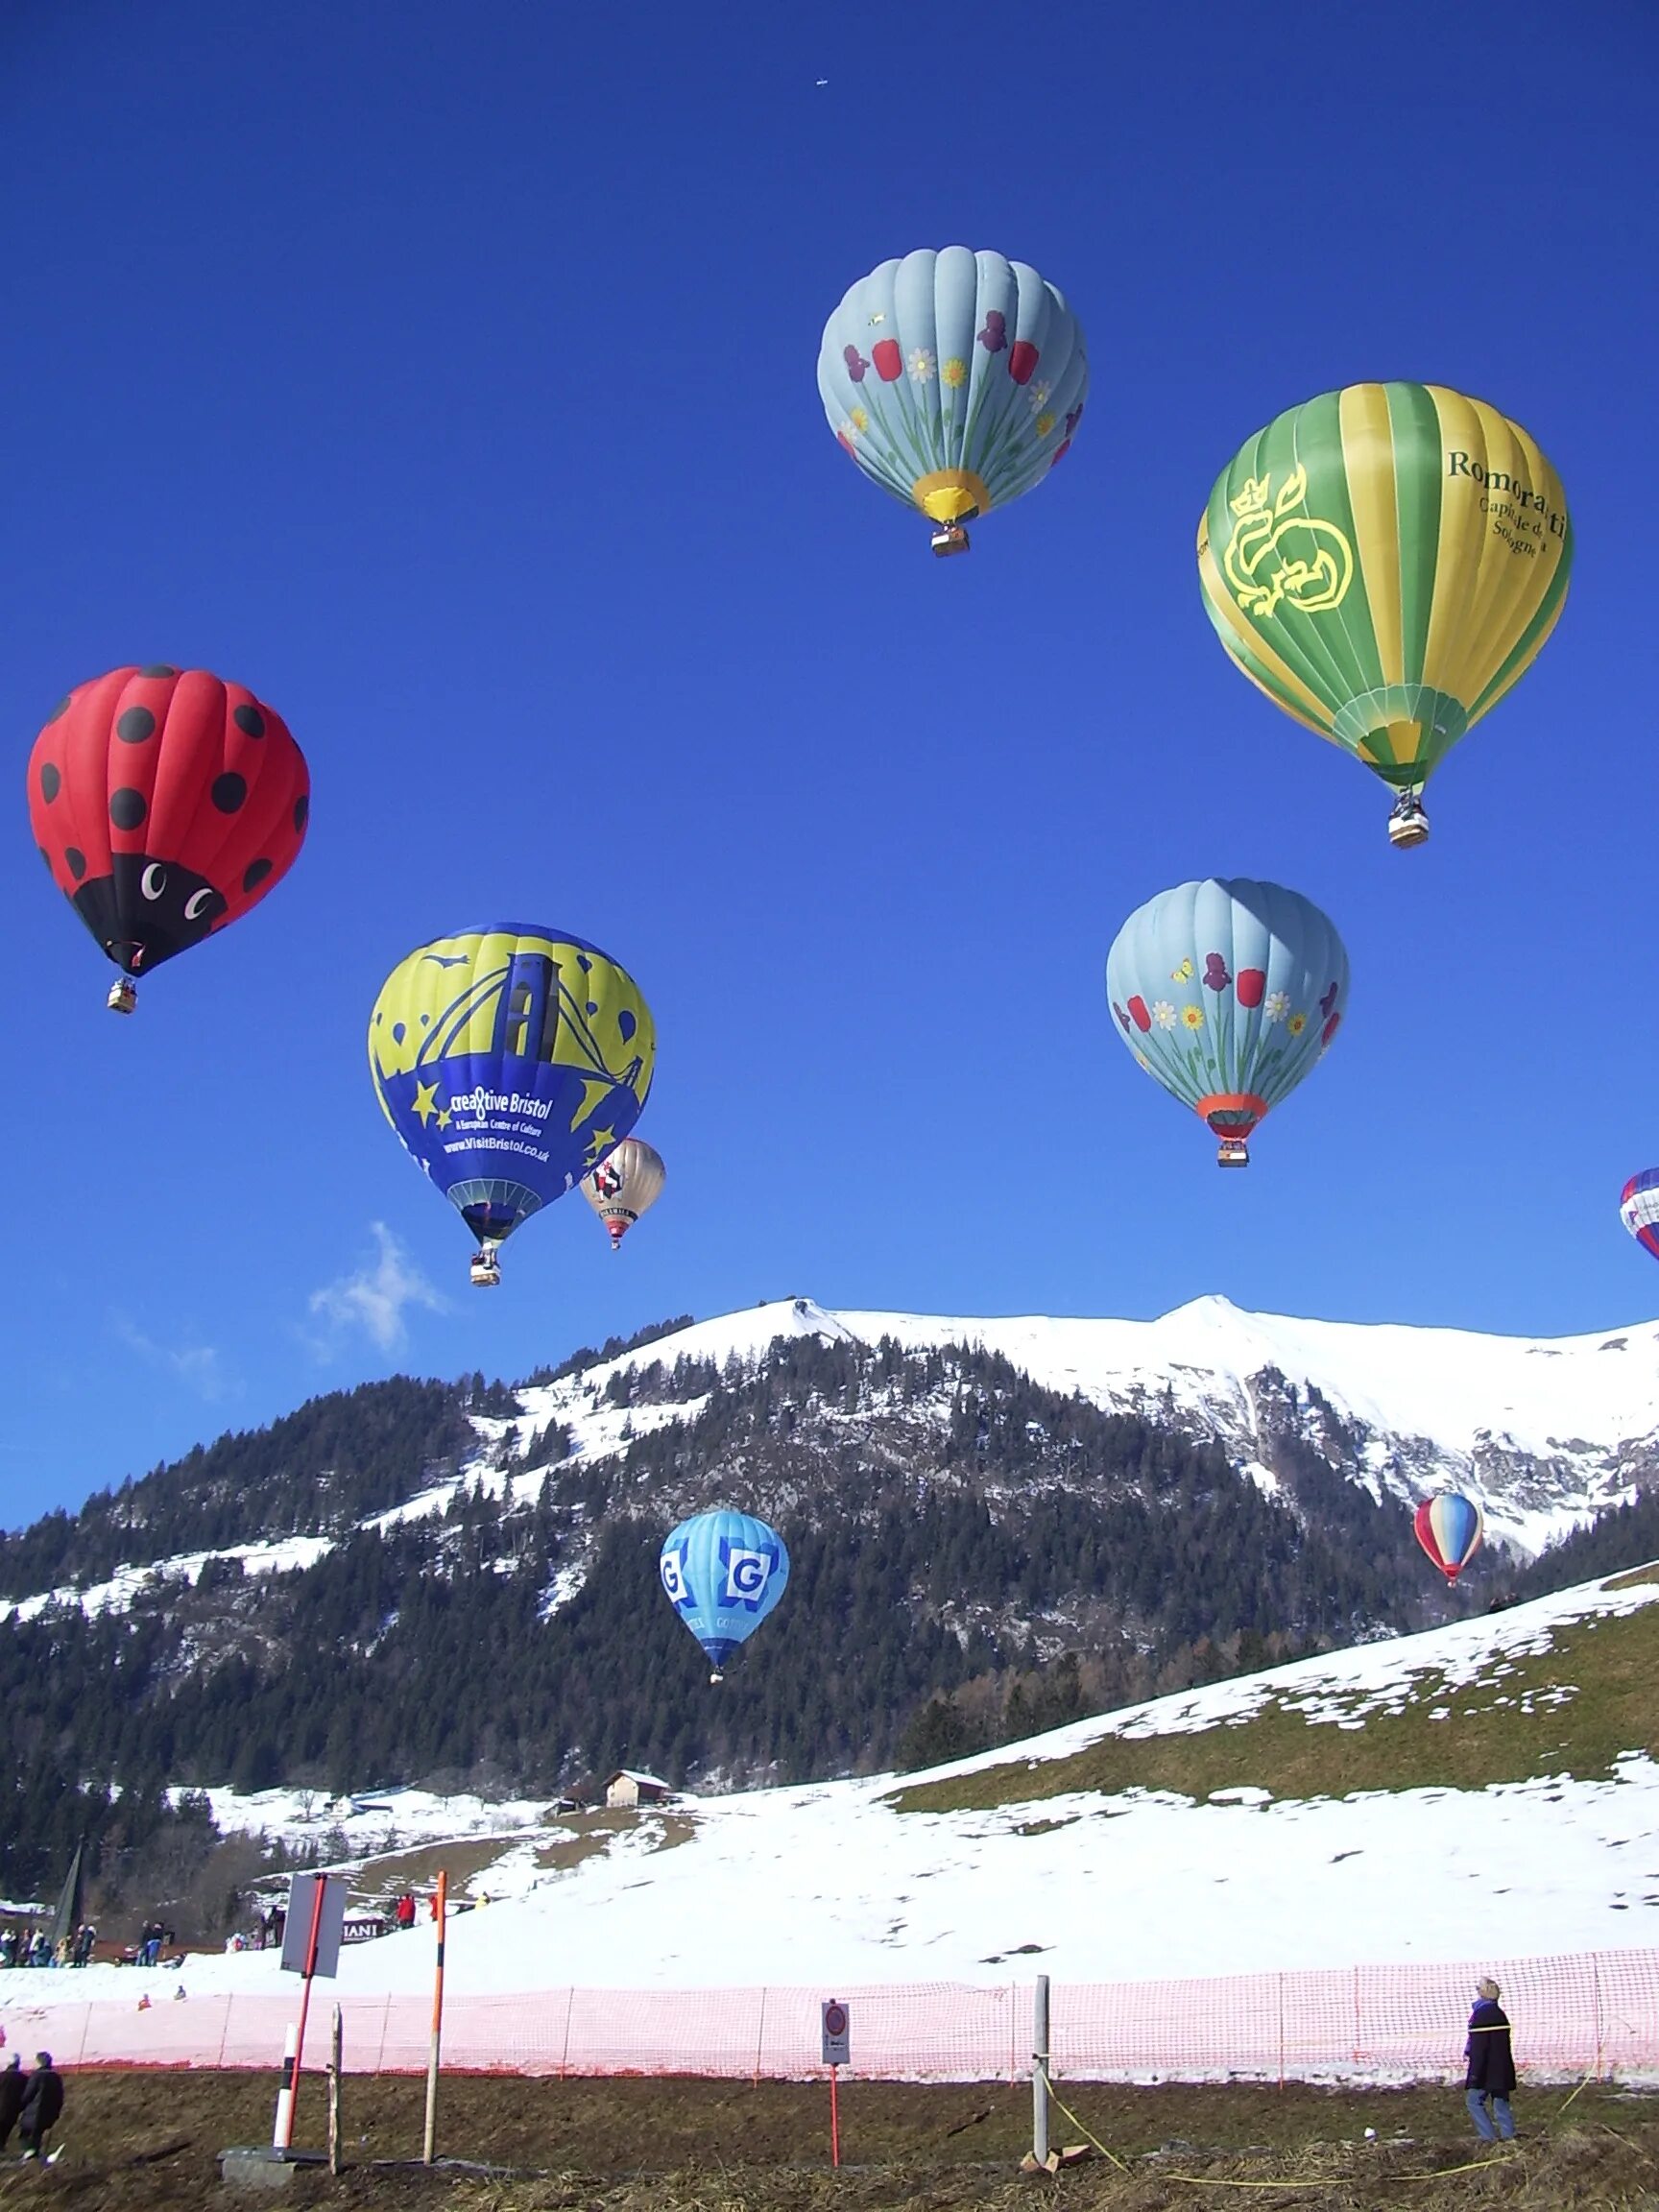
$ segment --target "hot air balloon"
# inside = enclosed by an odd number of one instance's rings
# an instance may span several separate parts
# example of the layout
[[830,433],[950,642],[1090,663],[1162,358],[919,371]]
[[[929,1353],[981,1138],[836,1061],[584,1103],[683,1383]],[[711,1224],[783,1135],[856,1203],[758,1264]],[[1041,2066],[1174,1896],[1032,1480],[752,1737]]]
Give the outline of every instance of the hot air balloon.
[[607,1229],[613,1250],[619,1250],[623,1236],[657,1200],[665,1183],[665,1167],[660,1154],[644,1141],[632,1137],[624,1140],[582,1179],[582,1191]]
[[524,1218],[559,1196],[628,1134],[649,1093],[655,1059],[655,1024],[638,988],[626,972],[591,944],[557,928],[507,922],[456,933],[416,949],[391,973],[375,1003],[367,1032],[371,1069],[381,1106],[405,1147],[463,1216],[481,1243],[470,1266],[474,1285],[498,1284],[497,1248]]
[[719,1683],[726,1661],[776,1606],[789,1579],[789,1557],[781,1538],[762,1521],[730,1508],[699,1514],[680,1524],[664,1541],[659,1562],[663,1589],[712,1664],[711,1682]]
[[1407,848],[1429,835],[1420,791],[1444,755],[1524,675],[1553,628],[1566,596],[1573,557],[1573,534],[1560,480],[1529,435],[1488,404],[1439,386],[1390,382],[1350,385],[1285,412],[1250,440],[1218,477],[1198,528],[1198,567],[1206,609],[1224,646],[1243,673],[1289,714],[1362,760],[1400,795],[1388,822],[1391,841]]
[[1659,1259],[1659,1169],[1649,1169],[1637,1174],[1626,1183],[1621,1195],[1620,1212],[1624,1227],[1640,1245],[1652,1256]]
[[1134,1057],[1166,1091],[1195,1111],[1220,1141],[1218,1158],[1222,1166],[1248,1165],[1247,1139],[1268,1111],[1297,1087],[1328,1048],[1347,1007],[1348,958],[1333,923],[1308,900],[1276,884],[1213,878],[1184,884],[1151,899],[1126,920],[1108,954],[1106,980],[1112,1012]]
[[1062,295],[1028,265],[958,246],[886,261],[850,289],[825,326],[818,365],[818,387],[832,429],[862,470],[901,502],[920,508],[933,522],[932,548],[941,556],[969,550],[968,521],[1031,490],[1067,451],[1083,410],[1089,377],[1083,336]]
[[1445,1575],[1448,1584],[1453,1584],[1483,1540],[1483,1523],[1479,1506],[1458,1493],[1447,1492],[1421,1503],[1415,1511],[1414,1529],[1419,1544],[1435,1566]]
[[54,878],[121,975],[108,993],[110,1010],[131,1015],[137,999],[132,980],[240,918],[276,885],[300,853],[309,814],[309,779],[305,759],[280,718],[247,689],[204,672],[156,664],[118,668],[67,693],[36,739],[27,775],[32,833]]

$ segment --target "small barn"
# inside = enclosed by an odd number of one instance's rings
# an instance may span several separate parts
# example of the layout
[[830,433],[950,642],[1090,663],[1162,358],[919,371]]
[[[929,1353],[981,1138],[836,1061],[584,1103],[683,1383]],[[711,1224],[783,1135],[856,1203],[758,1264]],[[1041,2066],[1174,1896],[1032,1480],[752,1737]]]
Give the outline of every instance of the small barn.
[[604,1799],[607,1809],[634,1809],[668,1802],[673,1794],[670,1786],[658,1777],[637,1770],[620,1769],[613,1773],[605,1783]]

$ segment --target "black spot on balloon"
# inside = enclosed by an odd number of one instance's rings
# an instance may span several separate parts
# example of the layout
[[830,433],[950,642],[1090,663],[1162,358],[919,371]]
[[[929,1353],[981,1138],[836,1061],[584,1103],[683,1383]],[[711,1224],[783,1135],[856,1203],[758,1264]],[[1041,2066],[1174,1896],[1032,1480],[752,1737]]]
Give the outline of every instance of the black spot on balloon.
[[213,804],[218,810],[228,814],[236,812],[245,802],[248,787],[245,778],[232,771],[227,771],[214,780],[210,793]]
[[592,960],[586,954],[578,953],[578,965],[584,973],[591,972]]
[[590,1017],[596,1015],[599,1009],[597,1001],[588,1000],[586,1004],[586,1013]]
[[54,763],[46,762],[41,765],[39,781],[43,799],[49,804],[56,799],[61,786],[60,771]]
[[37,847],[40,856],[50,872],[53,866],[51,855],[44,847]]
[[636,1018],[630,1010],[624,1008],[619,1012],[617,1022],[619,1035],[624,1043],[631,1041],[636,1032],[637,1026]]
[[264,718],[256,707],[244,703],[234,709],[232,718],[237,728],[250,737],[258,738],[265,734],[266,727]]
[[252,862],[244,873],[242,882],[243,892],[252,892],[272,873],[273,863],[267,858],[262,857]]
[[296,832],[301,831],[307,823],[309,801],[308,794],[301,794],[295,804],[293,811],[293,822]]
[[145,741],[155,733],[156,719],[148,709],[139,706],[128,709],[117,718],[116,734],[124,742],[133,744]]
[[68,709],[72,703],[72,695],[66,693],[53,709],[47,719],[49,723],[61,717]]
[[85,876],[87,863],[84,854],[78,849],[71,846],[66,849],[64,856],[67,866],[78,882]]
[[177,677],[179,670],[171,664],[157,663],[143,667],[140,671],[142,677],[156,679],[171,679]]
[[148,810],[147,802],[141,793],[129,786],[114,791],[109,800],[110,819],[116,828],[125,830],[132,830],[139,827],[146,818]]

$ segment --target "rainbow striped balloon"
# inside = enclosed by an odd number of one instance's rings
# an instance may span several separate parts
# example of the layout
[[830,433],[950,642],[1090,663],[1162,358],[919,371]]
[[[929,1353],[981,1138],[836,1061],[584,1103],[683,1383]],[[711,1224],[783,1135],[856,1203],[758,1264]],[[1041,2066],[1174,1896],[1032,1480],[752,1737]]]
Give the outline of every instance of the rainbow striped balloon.
[[1460,1494],[1449,1491],[1423,1502],[1415,1512],[1414,1527],[1419,1545],[1452,1584],[1483,1542],[1483,1521],[1479,1506]]

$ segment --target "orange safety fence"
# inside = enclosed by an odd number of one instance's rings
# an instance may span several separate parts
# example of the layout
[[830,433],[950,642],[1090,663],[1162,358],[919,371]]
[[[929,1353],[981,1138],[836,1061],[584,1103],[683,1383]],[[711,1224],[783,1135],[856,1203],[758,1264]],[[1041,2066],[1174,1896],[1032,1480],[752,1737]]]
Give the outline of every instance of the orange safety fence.
[[[1054,1981],[1050,1994],[1051,2070],[1056,2080],[1425,2079],[1461,2071],[1464,2026],[1479,1975],[1501,1982],[1521,2068],[1534,2079],[1659,2079],[1659,1951],[1645,1949],[1455,1964],[1404,1964],[1177,1981],[1080,1984]],[[1030,2069],[1034,1989],[1025,1984],[729,1988],[695,1991],[558,1989],[526,1994],[449,1995],[444,2014],[446,2069],[546,2076],[678,2075],[758,2079],[802,2079],[820,2072],[819,2004],[826,1995],[846,2000],[852,2014],[852,2075],[909,2080],[1021,2080]],[[298,1984],[276,1994],[173,1995],[157,1984],[149,2002],[64,2003],[16,1987],[65,1970],[27,1970],[0,1977],[0,2027],[11,2049],[51,2048],[60,2065],[274,2069],[297,2008]],[[343,1994],[344,2065],[353,2074],[423,2072],[431,2031],[429,1994],[371,1995]],[[328,2039],[328,2005],[313,2008],[304,2064],[322,2064]]]

